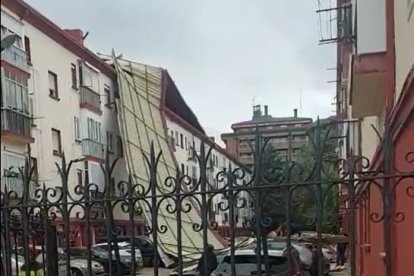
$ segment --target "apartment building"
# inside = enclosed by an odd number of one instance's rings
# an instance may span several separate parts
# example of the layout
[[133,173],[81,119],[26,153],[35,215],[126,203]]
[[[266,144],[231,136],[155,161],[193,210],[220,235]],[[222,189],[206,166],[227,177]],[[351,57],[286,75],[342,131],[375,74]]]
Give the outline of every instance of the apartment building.
[[[99,164],[108,152],[110,160],[119,159],[110,180],[112,184],[128,179],[125,142],[118,124],[119,116],[116,102],[119,98],[116,69],[84,46],[84,37],[81,30],[63,30],[22,0],[1,0],[1,23],[2,39],[10,34],[17,34],[18,38],[13,45],[1,53],[1,178],[1,189],[15,190],[20,198],[23,194],[23,181],[19,168],[24,166],[26,157],[30,156],[30,165],[35,167],[35,172],[30,190],[30,198],[34,197],[33,191],[40,185],[44,184],[48,187],[58,187],[62,185],[56,164],[61,164],[63,155],[67,161],[78,160],[72,166],[68,181],[69,190],[73,195],[75,186],[93,183],[97,185],[97,191],[93,194],[98,198],[103,195],[105,184],[104,175]],[[191,153],[194,148],[199,154],[201,142],[206,143],[206,148],[213,147],[208,167],[209,183],[220,185],[216,177],[219,171],[230,166],[234,169],[242,165],[207,137],[192,111],[184,101],[177,88],[164,97],[167,113],[164,124],[159,120],[157,127],[162,128],[174,138],[173,158],[176,166],[184,173],[195,179],[200,177],[198,165]],[[71,232],[73,236],[72,245],[84,245],[88,236],[85,222],[75,218],[76,212],[83,211],[75,207],[71,214]],[[218,197],[213,198],[209,217],[223,227],[229,223],[228,211],[220,211],[219,204],[223,199]],[[123,234],[127,234],[131,231],[128,215],[120,210],[114,210],[114,217]],[[90,224],[93,243],[96,239],[104,217],[103,209],[95,206],[96,217]],[[250,208],[241,208],[236,211],[236,226],[246,226],[251,216]],[[143,232],[145,221],[140,216],[135,219],[139,231]],[[62,225],[57,225],[59,232]],[[240,197],[248,197],[241,193]]]
[[[338,77],[337,96],[337,117],[343,121],[340,128],[343,137],[347,137],[347,142],[340,144],[340,151],[343,158],[347,158],[353,155],[366,157],[371,161],[368,170],[373,171],[381,167],[381,160],[386,150],[381,143],[379,135],[384,137],[386,129],[390,131],[392,145],[388,147],[394,163],[391,174],[403,171],[413,171],[412,163],[407,162],[407,154],[414,151],[414,119],[413,115],[414,99],[414,1],[382,0],[368,1],[338,0],[337,73]],[[363,207],[357,210],[357,275],[385,275],[386,270],[393,275],[411,275],[410,255],[412,251],[412,237],[411,230],[414,226],[414,214],[408,190],[414,183],[412,178],[408,178],[400,183],[391,183],[398,186],[394,189],[392,211],[397,212],[404,211],[404,220],[399,223],[393,220],[390,234],[392,242],[391,256],[387,256],[384,241],[385,232],[383,222],[375,223],[371,216],[374,212],[383,213],[383,193],[378,189],[371,187],[365,191],[368,196]],[[349,202],[344,202],[343,225],[348,227]],[[343,186],[342,192],[347,197],[347,189]]]
[[[198,130],[171,111],[166,111],[166,123],[171,141],[171,145],[178,164],[177,165],[183,175],[187,175],[192,179],[192,183],[196,184],[200,176],[199,162],[194,154],[200,155],[201,151],[201,144],[204,143],[206,155],[211,148],[207,164],[207,180],[211,187],[219,188],[223,188],[226,183],[225,179],[220,175],[222,172],[239,168],[243,169],[244,167],[240,162],[214,142],[213,138],[206,136],[203,129]],[[227,201],[221,193],[213,197],[209,213],[210,220],[217,222],[219,227],[229,226],[229,213]],[[245,200],[247,204],[244,208],[235,208],[235,214],[234,221],[236,227],[245,227],[250,226],[250,221],[253,215],[253,211],[250,205],[251,203],[247,192],[241,191],[238,196],[240,201]],[[247,183],[250,179],[248,174],[242,179]],[[238,185],[242,185],[243,181],[239,181]],[[240,202],[237,206],[241,206]],[[229,234],[223,233],[225,236]],[[222,232],[225,232],[224,227]]]
[[261,137],[270,139],[269,143],[276,151],[280,157],[291,162],[296,160],[301,147],[308,143],[307,131],[312,124],[312,118],[308,118],[298,117],[297,109],[294,109],[293,116],[289,117],[272,117],[269,113],[268,106],[264,106],[263,112],[260,105],[253,106],[253,116],[251,120],[242,122],[234,123],[231,127],[234,133],[226,133],[221,135],[222,140],[225,142],[227,151],[247,166],[252,168],[254,164],[252,146],[258,131]]
[[[112,180],[114,182],[127,179],[121,138],[119,132],[114,101],[114,93],[116,89],[116,75],[114,70],[100,59],[83,45],[83,33],[79,30],[63,30],[50,21],[23,1],[1,1],[1,24],[2,38],[12,33],[18,35],[16,42],[1,53],[2,100],[1,105],[1,187],[16,191],[20,198],[23,193],[23,181],[19,170],[25,163],[25,157],[30,156],[31,166],[35,166],[35,172],[30,190],[33,199],[35,187],[45,184],[47,188],[62,186],[61,177],[55,164],[61,165],[63,154],[68,162],[75,159],[80,160],[72,165],[68,180],[69,190],[73,194],[76,185],[83,185],[94,182],[97,186],[96,197],[104,193],[104,175],[99,164],[104,158],[105,148],[108,148],[110,159],[120,158],[115,169]],[[73,218],[71,227],[74,232],[84,231]],[[97,217],[102,218],[103,210],[96,206]]]

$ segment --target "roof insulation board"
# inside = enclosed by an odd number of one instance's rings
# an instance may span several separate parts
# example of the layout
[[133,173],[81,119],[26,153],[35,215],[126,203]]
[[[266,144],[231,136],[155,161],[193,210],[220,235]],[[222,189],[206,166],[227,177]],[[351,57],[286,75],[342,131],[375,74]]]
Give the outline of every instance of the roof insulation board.
[[[151,141],[153,142],[156,155],[162,150],[162,154],[157,169],[158,188],[157,193],[161,196],[161,191],[169,191],[164,182],[169,177],[175,176],[176,172],[175,158],[168,145],[165,123],[162,118],[161,110],[163,87],[162,82],[164,70],[160,68],[141,64],[112,57],[116,69],[119,93],[120,97],[117,99],[118,117],[122,139],[125,147],[125,156],[128,168],[128,173],[134,177],[134,184],[140,184],[149,189],[149,171],[144,158],[144,154],[149,158]],[[193,205],[190,212],[181,214],[182,254],[184,262],[200,258],[203,247],[203,238],[202,231],[196,232],[193,229],[194,224],[201,224],[201,218]],[[176,213],[170,214],[166,210],[168,204],[174,205],[173,199],[165,198],[160,204],[157,221],[159,226],[164,225],[168,228],[165,233],[158,233],[158,242],[161,253],[177,256],[178,247],[177,242],[177,224]],[[208,232],[208,243],[213,245],[217,249],[223,249],[223,245],[210,229]],[[144,211],[143,216],[147,224],[151,226],[151,213],[148,207],[141,206]],[[192,201],[183,199],[183,205],[188,204],[194,205]],[[152,200],[148,197],[148,204]]]

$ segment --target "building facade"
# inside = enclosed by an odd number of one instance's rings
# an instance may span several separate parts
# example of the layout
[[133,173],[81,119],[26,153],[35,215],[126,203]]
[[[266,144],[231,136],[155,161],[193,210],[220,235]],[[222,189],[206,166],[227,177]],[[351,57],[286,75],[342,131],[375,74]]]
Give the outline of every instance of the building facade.
[[[391,135],[390,155],[394,164],[390,173],[394,174],[403,171],[413,171],[412,165],[407,158],[414,150],[414,118],[413,114],[414,102],[414,1],[402,1],[392,0],[370,1],[338,0],[338,26],[347,26],[352,32],[338,36],[337,59],[338,76],[337,97],[337,116],[342,122],[340,129],[343,137],[347,137],[346,142],[340,144],[341,157],[348,158],[354,155],[358,157],[363,156],[371,160],[370,165],[366,170],[374,171],[381,167],[381,160],[386,152],[381,141],[387,133]],[[382,192],[371,185],[359,193],[365,193],[365,204],[357,210],[356,230],[357,236],[357,275],[386,275],[386,266],[391,267],[392,275],[411,275],[409,256],[413,245],[410,231],[414,226],[414,213],[408,189],[414,182],[412,177],[398,183],[391,181],[394,188],[392,208],[393,212],[405,212],[403,221],[392,220],[391,233],[385,233],[383,222],[376,223],[371,214],[382,212],[384,202]],[[343,223],[346,229],[349,223],[349,202],[343,202]],[[392,243],[390,256],[386,256],[386,247],[383,236],[390,234]],[[342,187],[343,195],[347,197],[347,189]]]
[[270,139],[269,143],[280,157],[290,162],[295,161],[300,150],[304,145],[308,144],[307,130],[312,126],[312,118],[306,118],[298,117],[296,108],[292,117],[272,117],[268,111],[268,106],[264,106],[264,113],[259,105],[253,107],[253,115],[252,120],[236,123],[232,125],[233,133],[226,133],[221,135],[222,140],[225,142],[227,151],[247,166],[252,168],[254,164],[254,156],[253,154],[254,148],[253,144],[258,131],[260,136],[266,139]]
[[[25,163],[25,157],[30,156],[30,166],[35,166],[35,174],[30,188],[32,198],[34,189],[44,184],[48,188],[62,185],[61,177],[55,164],[61,165],[63,154],[68,161],[78,159],[73,165],[69,177],[69,190],[74,193],[75,185],[97,184],[94,196],[99,197],[104,191],[104,175],[99,163],[103,158],[107,147],[111,160],[119,158],[112,181],[116,182],[126,179],[126,173],[114,102],[114,93],[116,86],[116,76],[112,68],[83,46],[82,34],[81,30],[63,30],[22,1],[2,1],[1,11],[2,15],[2,38],[10,33],[18,34],[19,38],[16,43],[2,52],[2,126],[1,141],[2,187],[15,190],[20,198],[23,192],[23,181],[19,170]],[[79,233],[83,231],[74,220],[73,231]],[[98,218],[103,217],[103,209],[96,208]],[[72,217],[77,212],[74,207]]]
[[[166,122],[171,141],[171,145],[177,162],[177,166],[183,174],[188,176],[192,179],[192,183],[196,183],[200,177],[200,173],[199,162],[194,154],[200,155],[202,142],[204,144],[206,153],[211,149],[207,167],[207,180],[210,186],[220,189],[224,187],[225,182],[221,180],[220,173],[230,169],[245,168],[241,163],[218,145],[210,138],[186,122],[171,111],[166,111]],[[229,226],[229,211],[225,205],[221,206],[222,202],[228,201],[220,194],[213,197],[211,206],[209,212],[209,217],[219,225],[223,230],[223,232],[228,232],[224,229]],[[246,200],[247,204],[244,208],[235,208],[235,214],[234,221],[236,227],[243,228],[250,226],[251,219],[253,215],[250,199],[247,192],[243,191],[238,194],[239,200]],[[244,177],[244,181],[249,182],[249,177]],[[229,234],[223,233],[224,237]],[[240,185],[244,183],[237,183]]]
[[[77,160],[72,166],[68,181],[69,191],[74,192],[76,186],[92,183],[97,187],[93,195],[99,199],[105,191],[105,177],[100,165],[108,153],[110,161],[118,160],[110,181],[111,185],[128,179],[125,144],[122,140],[116,103],[117,93],[117,82],[115,69],[84,46],[82,30],[63,30],[22,0],[1,0],[1,23],[2,39],[9,34],[18,34],[15,44],[1,52],[1,190],[14,190],[20,198],[23,194],[23,180],[19,169],[24,166],[26,157],[30,156],[30,166],[36,167],[30,191],[33,200],[35,189],[43,184],[47,187],[58,187],[62,185],[56,164],[61,165],[63,154],[67,160]],[[199,170],[193,151],[200,152],[201,142],[205,143],[207,149],[212,148],[208,168],[210,184],[220,186],[217,175],[223,169],[242,167],[244,166],[208,138],[195,116],[175,87],[176,99],[166,95],[163,109],[166,113],[164,128],[170,133],[176,166],[184,174],[196,179],[200,178]],[[85,245],[88,234],[84,221],[76,219],[77,208],[73,208],[71,216],[72,245]],[[228,211],[221,211],[219,204],[223,199],[217,197],[212,199],[210,215],[219,225],[224,227],[229,224]],[[94,206],[95,218],[91,223],[92,242],[99,241],[97,236],[105,215],[103,209]],[[123,234],[130,233],[128,215],[120,210],[114,210],[114,217]],[[246,226],[251,216],[250,208],[236,209],[235,222],[238,227]],[[145,222],[137,218],[138,229],[135,233],[144,233]],[[177,97],[180,103],[176,106]],[[240,197],[248,197],[241,193]]]

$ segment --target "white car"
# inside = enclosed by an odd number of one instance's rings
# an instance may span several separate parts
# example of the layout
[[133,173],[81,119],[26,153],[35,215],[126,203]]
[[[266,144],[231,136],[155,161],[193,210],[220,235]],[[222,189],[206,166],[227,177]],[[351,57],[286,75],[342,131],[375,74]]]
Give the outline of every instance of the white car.
[[[118,247],[118,250],[120,258],[120,261],[130,266],[131,261],[132,257],[132,251],[131,244],[128,242],[119,242],[117,243]],[[93,245],[92,248],[97,252],[100,254],[106,255],[107,258],[109,254],[109,243],[105,242],[106,243],[101,243]],[[143,268],[143,258],[140,249],[136,248],[135,249],[135,263],[137,264],[137,268],[139,269]],[[116,256],[115,255],[114,245],[112,245],[111,252],[112,257]]]
[[304,244],[296,243],[293,242],[291,246],[299,252],[299,257],[301,262],[305,267],[306,271],[307,270],[311,267],[313,259],[313,255],[312,253]]
[[[86,259],[71,258],[69,262],[70,267],[70,271],[69,276],[99,276],[104,274],[104,267],[99,263],[95,261],[91,261],[92,275],[89,274],[88,263]],[[58,257],[59,275],[66,275],[66,256],[62,249],[58,249]],[[37,255],[36,261],[42,264],[47,259],[44,253],[42,257],[41,251],[38,251],[38,249],[36,246],[38,257]]]
[[[234,260],[234,267],[236,275],[240,276],[263,275],[265,270],[264,257],[263,255],[262,258],[263,263],[261,266],[261,271],[257,272],[257,254],[255,249],[244,249],[235,251]],[[288,257],[285,250],[268,250],[268,255],[270,270],[270,275],[275,276],[289,276],[288,261]],[[214,276],[228,276],[232,275],[231,264],[231,256],[227,254],[219,264],[217,268],[211,275]],[[296,262],[294,257],[292,256],[292,261],[294,262],[292,267],[294,275],[301,275],[301,271],[298,263]]]

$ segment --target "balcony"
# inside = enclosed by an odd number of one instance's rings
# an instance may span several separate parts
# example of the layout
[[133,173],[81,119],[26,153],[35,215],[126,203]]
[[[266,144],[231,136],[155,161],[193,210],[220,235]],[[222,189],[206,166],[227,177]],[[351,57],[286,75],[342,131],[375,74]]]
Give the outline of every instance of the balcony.
[[87,109],[100,115],[102,114],[101,107],[100,94],[85,86],[81,86],[80,89],[80,107],[83,108]]
[[28,115],[22,114],[10,109],[1,109],[1,135],[2,139],[9,137],[14,140],[18,139],[16,140],[26,143],[30,143],[35,141],[31,136],[31,132],[32,120]]
[[28,63],[27,56],[26,52],[19,48],[13,45],[12,46],[5,49],[1,52],[1,60],[10,64],[24,71],[25,72],[29,72],[29,68]]
[[83,139],[82,142],[82,151],[83,155],[87,158],[95,159],[96,160],[100,160],[104,159],[104,148],[102,143],[89,139]]
[[377,52],[379,53],[362,54],[353,57],[351,98],[352,111],[352,115],[354,118],[358,118],[370,116],[378,116],[383,110],[385,102],[385,81],[386,75],[385,52]]

